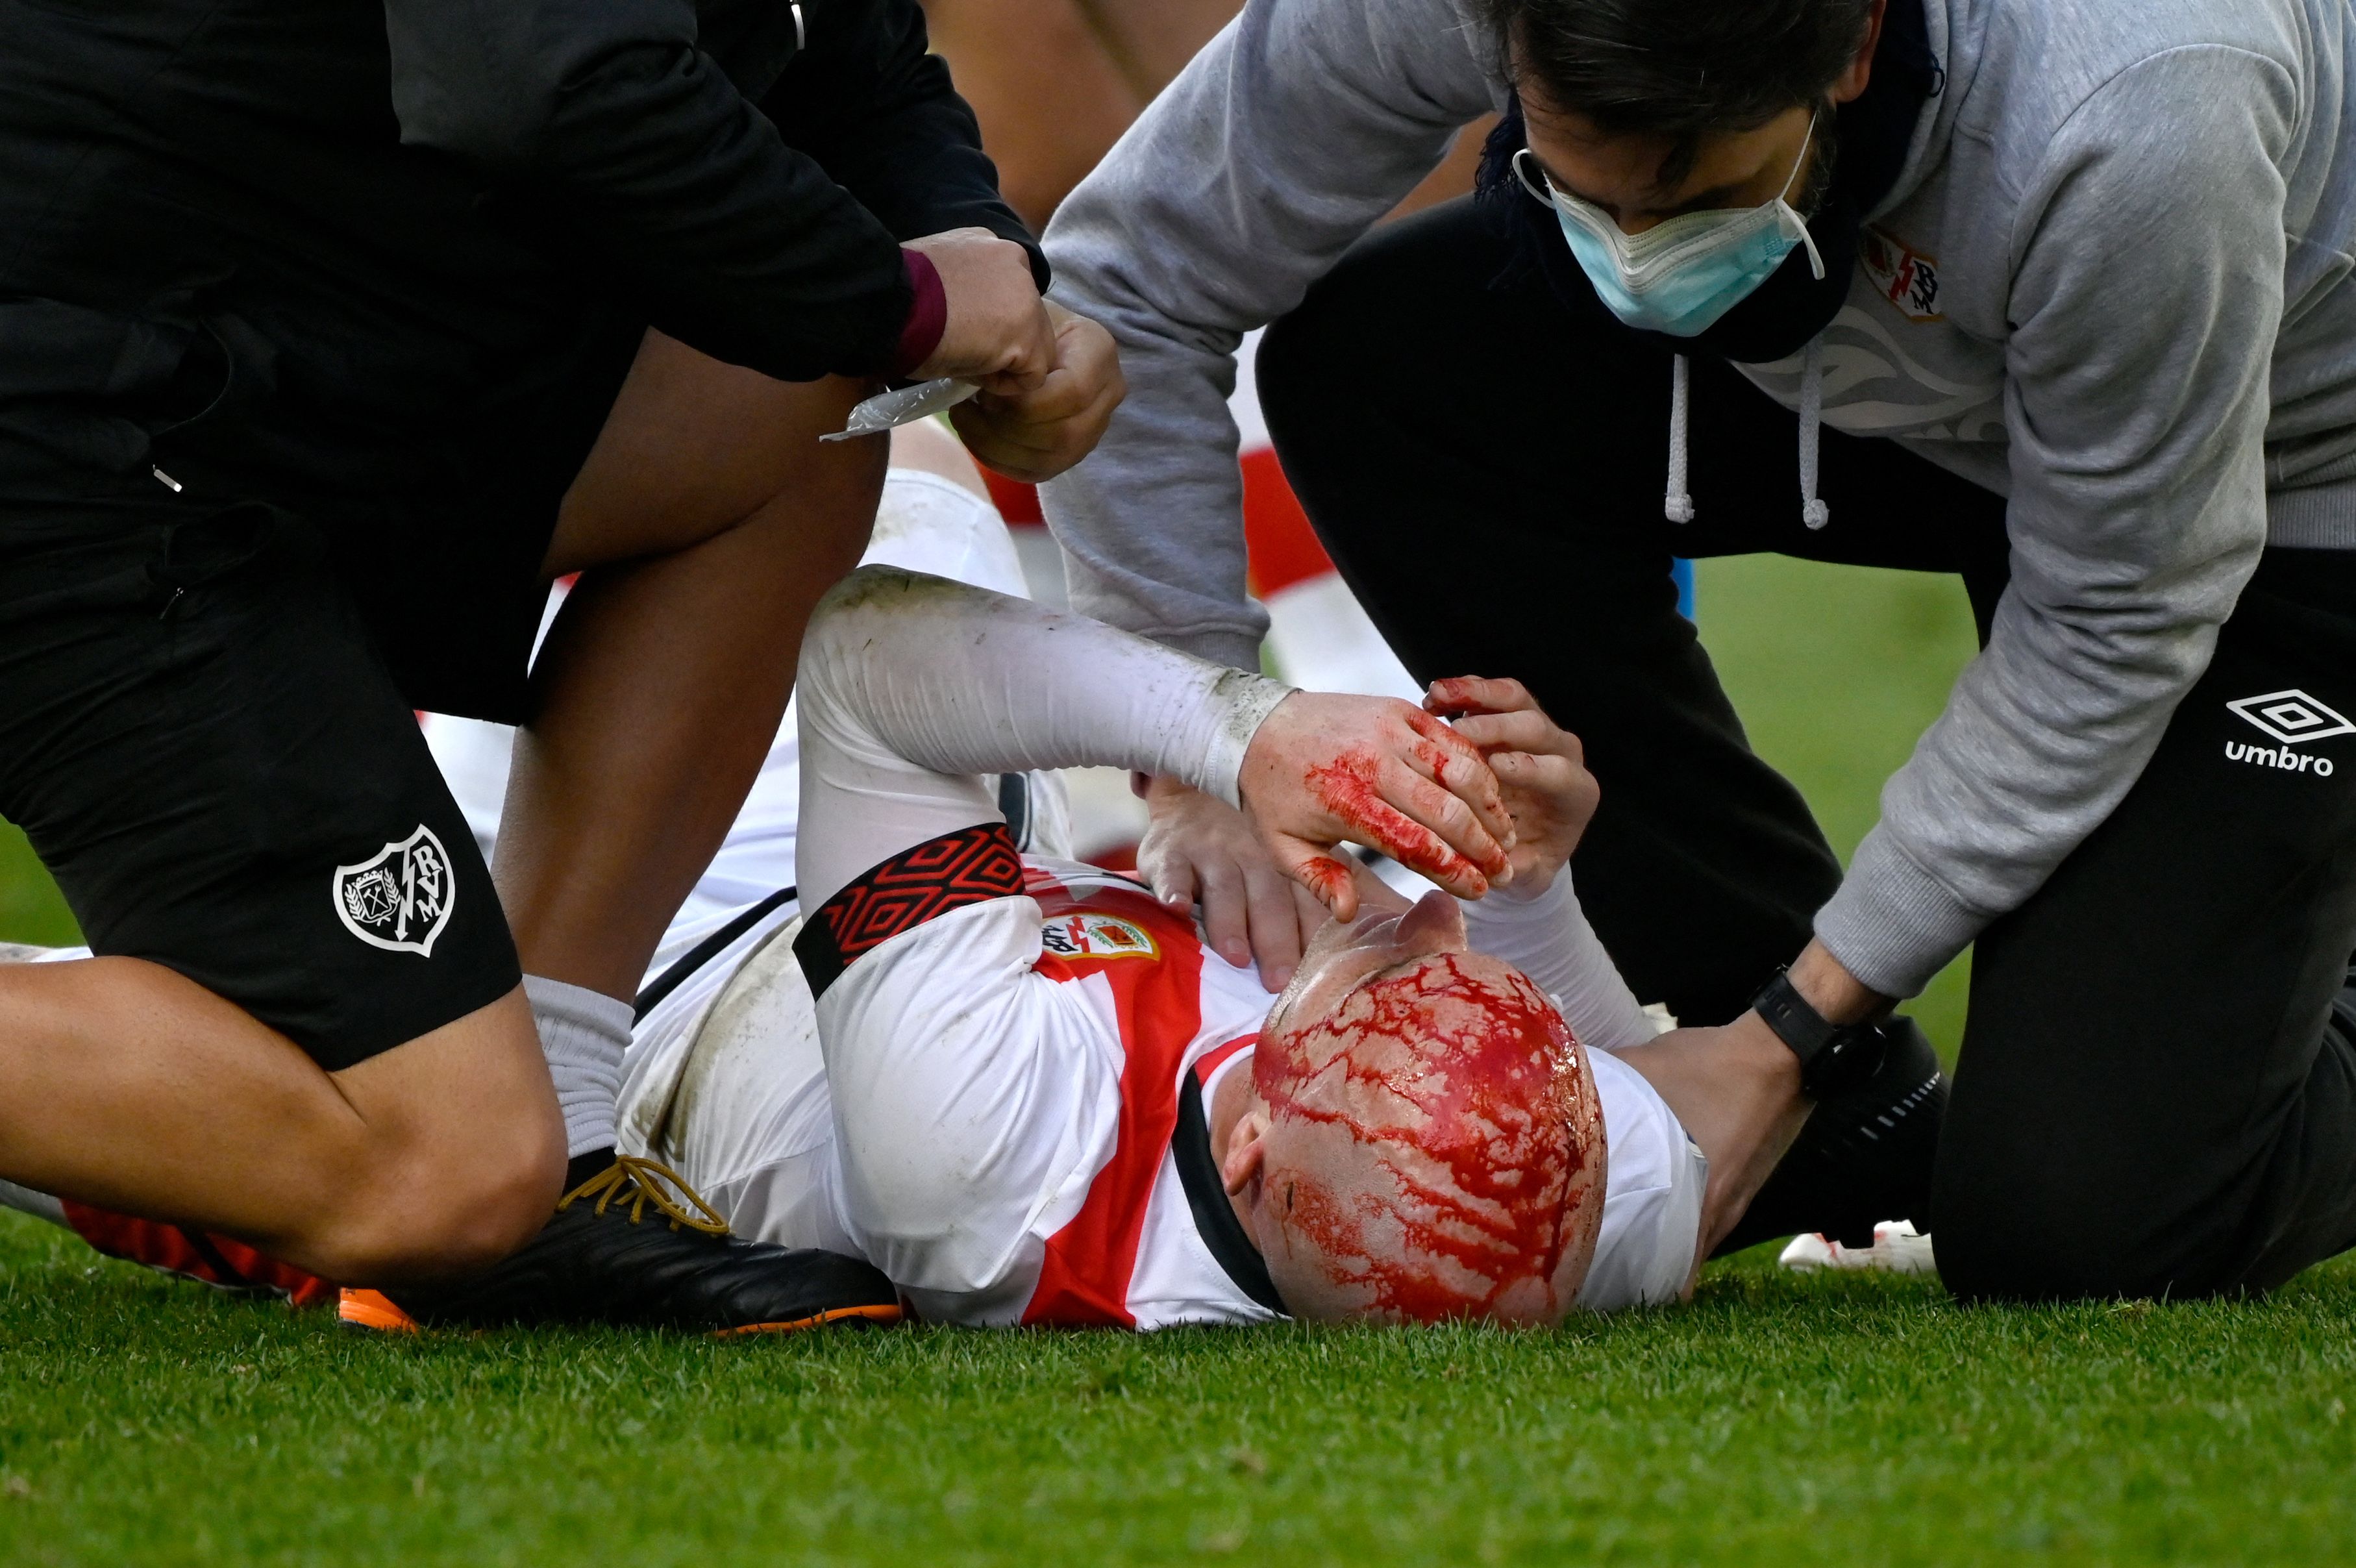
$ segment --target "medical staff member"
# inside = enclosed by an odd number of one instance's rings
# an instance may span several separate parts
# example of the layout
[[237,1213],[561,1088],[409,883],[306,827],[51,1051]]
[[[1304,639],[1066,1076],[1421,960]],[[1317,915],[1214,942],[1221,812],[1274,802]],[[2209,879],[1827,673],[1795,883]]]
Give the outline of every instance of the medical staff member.
[[[1080,608],[1194,651],[1248,665],[1265,623],[1246,598],[1226,383],[1237,335],[1269,320],[1260,390],[1283,465],[1344,575],[1414,672],[1515,675],[1584,743],[1604,794],[1581,870],[1593,920],[1639,994],[1804,1053],[1885,1013],[1977,940],[1971,1024],[1933,1168],[1825,1150],[1826,1168],[1928,1208],[1946,1280],[1967,1297],[2264,1289],[2356,1241],[2356,1071],[2345,985],[2356,933],[2356,133],[2350,113],[2350,11],[2329,0],[1253,0],[1060,210],[1047,240],[1061,299],[1112,328],[1132,391],[1095,458],[1046,490]],[[1796,791],[1756,757],[1667,585],[1668,559],[1763,551],[1962,575],[1984,639],[1844,875]],[[1477,197],[1354,242],[1438,159],[1456,125],[1502,108]]]

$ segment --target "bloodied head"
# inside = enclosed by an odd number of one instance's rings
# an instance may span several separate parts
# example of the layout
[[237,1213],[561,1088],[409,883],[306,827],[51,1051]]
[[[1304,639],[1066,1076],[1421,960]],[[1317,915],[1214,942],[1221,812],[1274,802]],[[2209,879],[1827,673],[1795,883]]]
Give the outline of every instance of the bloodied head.
[[1435,893],[1404,915],[1377,915],[1322,931],[1266,1026],[1253,1064],[1258,1146],[1248,1217],[1280,1291],[1297,1316],[1427,1322],[1467,1316],[1542,1325],[1561,1318],[1583,1282],[1602,1207],[1606,1155],[1599,1101],[1581,1051],[1547,995],[1511,964],[1467,950],[1462,917],[1452,898]]

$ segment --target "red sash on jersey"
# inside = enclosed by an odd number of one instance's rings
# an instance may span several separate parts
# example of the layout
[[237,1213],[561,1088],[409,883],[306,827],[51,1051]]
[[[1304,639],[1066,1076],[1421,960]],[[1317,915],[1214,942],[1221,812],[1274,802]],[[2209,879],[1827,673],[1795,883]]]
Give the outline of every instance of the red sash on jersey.
[[1201,940],[1190,916],[1168,909],[1142,889],[1073,888],[1039,878],[1031,889],[1049,918],[1108,912],[1148,933],[1157,952],[1076,957],[1044,952],[1037,972],[1062,981],[1101,975],[1112,991],[1124,1051],[1118,1133],[1113,1155],[1094,1178],[1080,1211],[1048,1240],[1037,1286],[1023,1316],[1025,1326],[1135,1327],[1127,1302],[1151,1194],[1178,1122],[1180,1074],[1184,1052],[1200,1030]]
[[1064,983],[1101,976],[1112,993],[1124,1053],[1116,1148],[1094,1178],[1079,1212],[1048,1240],[1037,1285],[1022,1319],[1029,1326],[1135,1327],[1127,1304],[1150,1198],[1180,1119],[1182,1062],[1201,1028],[1201,940],[1189,914],[1169,910],[1141,887],[1067,886],[1042,871],[1026,871],[1004,825],[993,822],[926,841],[883,862],[838,893],[808,919],[794,949],[814,993],[822,993],[858,956],[956,908],[1029,892],[1054,926],[1059,917],[1068,923],[1069,939],[1042,952],[1036,972]]

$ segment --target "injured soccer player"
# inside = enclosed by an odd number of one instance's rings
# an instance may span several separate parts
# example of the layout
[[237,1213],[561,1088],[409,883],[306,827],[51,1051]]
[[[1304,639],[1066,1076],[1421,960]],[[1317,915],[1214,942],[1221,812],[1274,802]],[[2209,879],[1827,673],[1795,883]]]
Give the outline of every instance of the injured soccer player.
[[[1398,701],[1298,693],[1023,600],[905,571],[867,566],[831,593],[812,622],[799,670],[798,918],[783,909],[644,1011],[623,1096],[624,1143],[671,1165],[746,1238],[848,1253],[880,1267],[924,1319],[977,1325],[1157,1326],[1301,1318],[1533,1323],[1681,1296],[1808,1112],[1793,1058],[1738,1059],[1712,1030],[1658,1034],[1581,917],[1566,864],[1597,798],[1577,746],[1511,681],[1442,682],[1422,713]],[[1018,848],[1001,810],[1001,777],[1087,764],[1177,778],[1244,811],[1284,863],[1334,909],[1280,996],[1208,949],[1194,917],[1120,875]],[[1378,848],[1451,887],[1410,905],[1332,846],[1344,838]],[[1404,767],[1432,779],[1421,823],[1379,805],[1368,780]]]

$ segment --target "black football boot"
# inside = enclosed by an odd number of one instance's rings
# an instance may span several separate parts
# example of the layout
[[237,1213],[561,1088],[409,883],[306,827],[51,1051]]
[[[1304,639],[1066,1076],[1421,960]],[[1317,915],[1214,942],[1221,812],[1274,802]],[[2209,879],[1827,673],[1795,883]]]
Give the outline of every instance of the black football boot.
[[1890,1020],[1889,1053],[1879,1073],[1862,1085],[1820,1102],[1746,1213],[1712,1255],[1722,1256],[1768,1240],[1815,1231],[1846,1246],[1869,1246],[1879,1221],[1903,1219],[1928,1232],[1932,1172],[1949,1089],[1932,1044],[1912,1019],[1901,1016]]
[[755,1243],[731,1237],[722,1218],[673,1172],[653,1160],[622,1155],[562,1197],[549,1223],[518,1251],[487,1271],[448,1283],[342,1293],[340,1319],[354,1326],[393,1330],[563,1323],[601,1323],[728,1336],[785,1332],[832,1323],[889,1324],[902,1316],[896,1290],[883,1273],[864,1262],[829,1252]]

